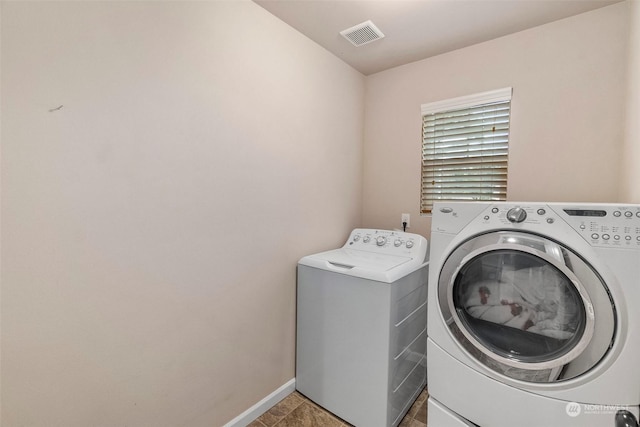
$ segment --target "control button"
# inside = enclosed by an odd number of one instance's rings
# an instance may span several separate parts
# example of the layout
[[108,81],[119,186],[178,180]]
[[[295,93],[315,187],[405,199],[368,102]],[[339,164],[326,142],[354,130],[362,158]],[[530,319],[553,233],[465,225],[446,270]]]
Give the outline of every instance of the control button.
[[484,220],[487,221],[490,219],[490,216],[486,215],[485,217],[484,215]]
[[633,213],[630,211],[625,211],[625,217],[628,217],[629,218],[633,216]]
[[621,212],[619,211],[614,211],[613,214],[614,217],[619,217],[621,216]]
[[581,224],[579,228],[583,230],[587,228],[586,227],[584,224]]
[[554,218],[547,218],[546,221],[547,223],[552,224],[555,222]]
[[371,236],[368,235],[364,237],[363,240],[364,243],[368,243],[371,239]]
[[394,242],[394,246],[397,247],[399,247],[402,243],[403,242],[399,239],[396,239]]
[[387,241],[386,237],[382,236],[378,236],[376,240],[376,244],[379,246],[383,246]]
[[610,235],[608,234],[603,234],[602,237],[604,240],[608,240],[610,239]]
[[546,214],[546,210],[542,208],[541,208],[537,210],[537,213],[540,215],[544,215]]
[[614,235],[614,240],[618,241],[619,239],[620,241],[620,236],[618,235]]
[[492,213],[494,213],[494,214],[499,212],[499,209],[497,207],[493,207],[495,208],[492,208]]
[[593,233],[591,236],[592,240],[593,238],[594,240],[599,238],[599,235],[597,233]]
[[513,208],[508,211],[506,216],[509,221],[513,223],[519,223],[523,222],[526,218],[527,214],[525,210],[519,207],[514,207],[516,208]]
[[633,238],[631,236],[627,235],[625,236],[625,240],[629,241]]
[[441,209],[440,207],[440,212],[445,213],[450,213],[454,210],[452,208],[448,207],[442,207]]
[[637,236],[636,240],[637,239],[639,242],[640,240],[640,236]]
[[354,237],[354,241],[356,241],[356,242],[360,240],[360,235],[355,235]]
[[410,249],[411,248],[415,245],[414,244],[413,240],[408,240],[406,243],[406,247]]
[[637,213],[636,211],[636,215],[639,219],[640,217],[640,211],[638,211]]

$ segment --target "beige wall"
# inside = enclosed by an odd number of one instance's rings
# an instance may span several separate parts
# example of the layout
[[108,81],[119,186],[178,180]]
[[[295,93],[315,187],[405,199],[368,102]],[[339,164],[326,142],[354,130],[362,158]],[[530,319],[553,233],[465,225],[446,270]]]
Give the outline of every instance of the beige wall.
[[419,217],[420,171],[420,104],[511,86],[513,90],[508,200],[614,202],[618,197],[620,158],[623,137],[621,127],[624,111],[627,26],[625,2],[463,49],[386,71],[367,77],[363,206],[363,227],[398,228],[402,211],[411,213],[412,232],[429,234],[430,216]]
[[640,84],[640,0],[627,0],[629,11],[629,27],[630,31],[628,49],[627,90],[625,140],[625,145],[623,151],[623,170],[620,200],[625,202],[640,203]]
[[251,2],[2,2],[2,29],[2,421],[2,426],[221,426],[294,377],[295,265],[300,256],[341,245],[350,230],[360,224],[364,82],[363,76]]

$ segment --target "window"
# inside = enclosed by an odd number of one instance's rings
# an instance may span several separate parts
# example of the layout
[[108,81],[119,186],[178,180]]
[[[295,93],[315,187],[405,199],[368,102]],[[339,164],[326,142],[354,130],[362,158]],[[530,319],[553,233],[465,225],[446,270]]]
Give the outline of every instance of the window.
[[510,109],[512,88],[494,91],[422,105],[422,174],[421,213],[431,213],[433,201],[493,201],[506,200]]

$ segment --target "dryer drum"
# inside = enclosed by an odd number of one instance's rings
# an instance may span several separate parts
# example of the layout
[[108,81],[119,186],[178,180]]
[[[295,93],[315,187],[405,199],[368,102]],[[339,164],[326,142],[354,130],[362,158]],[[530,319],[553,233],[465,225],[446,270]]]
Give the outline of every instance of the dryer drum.
[[615,332],[614,311],[606,285],[588,264],[568,248],[547,238],[522,232],[499,231],[473,237],[456,248],[449,256],[443,266],[438,283],[438,303],[452,335],[463,348],[485,367],[514,379],[532,382],[555,382],[577,377],[593,368],[604,356],[608,350]]

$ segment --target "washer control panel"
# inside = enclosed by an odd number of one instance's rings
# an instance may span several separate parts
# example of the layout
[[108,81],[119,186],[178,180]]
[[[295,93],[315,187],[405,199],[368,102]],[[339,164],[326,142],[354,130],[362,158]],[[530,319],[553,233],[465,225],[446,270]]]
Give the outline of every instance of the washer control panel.
[[351,249],[363,250],[392,255],[416,257],[414,256],[423,256],[427,248],[427,242],[426,238],[420,235],[398,231],[371,229],[354,229],[343,247]]
[[551,225],[560,220],[566,222],[593,246],[629,248],[640,248],[640,205],[592,204],[594,205],[552,203],[546,204],[525,203],[517,204],[505,202],[493,204],[489,209],[485,210],[481,220],[485,225],[500,226],[509,228],[523,226],[530,224],[542,225],[544,230],[544,224]]

